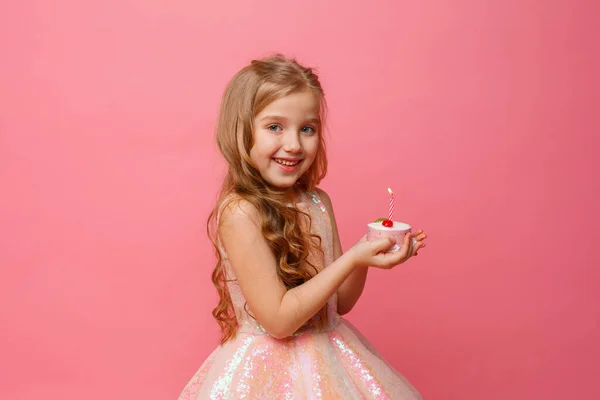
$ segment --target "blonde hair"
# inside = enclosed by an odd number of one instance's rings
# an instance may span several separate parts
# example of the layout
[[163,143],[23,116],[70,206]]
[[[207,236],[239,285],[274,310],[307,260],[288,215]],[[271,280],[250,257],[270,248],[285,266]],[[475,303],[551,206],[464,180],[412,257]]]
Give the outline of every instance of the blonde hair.
[[[212,274],[212,279],[219,295],[219,303],[212,312],[222,331],[221,343],[225,343],[236,336],[238,325],[227,285],[227,278],[223,260],[219,251],[217,219],[218,214],[225,206],[226,198],[233,198],[247,201],[255,207],[262,220],[262,232],[276,259],[278,276],[288,290],[305,282],[319,272],[309,259],[309,252],[320,248],[320,238],[299,226],[302,215],[308,217],[310,227],[310,216],[295,208],[286,206],[277,196],[282,190],[268,184],[262,177],[249,156],[253,143],[253,120],[264,108],[274,101],[292,93],[311,89],[320,99],[320,126],[324,127],[326,107],[324,94],[318,78],[312,69],[302,66],[296,60],[277,55],[260,60],[254,60],[235,75],[229,83],[223,95],[216,133],[218,148],[227,161],[229,169],[222,185],[217,203],[208,219],[207,231],[215,247],[217,258],[217,263]],[[295,184],[301,191],[312,191],[326,174],[327,164],[322,128],[319,133],[319,144],[316,157],[309,169]],[[320,312],[322,325],[326,316],[324,308]]]

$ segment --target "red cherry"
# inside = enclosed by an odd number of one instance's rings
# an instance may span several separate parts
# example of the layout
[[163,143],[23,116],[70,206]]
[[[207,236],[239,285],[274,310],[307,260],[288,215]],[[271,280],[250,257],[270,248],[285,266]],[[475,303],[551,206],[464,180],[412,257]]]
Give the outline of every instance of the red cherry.
[[393,226],[393,221],[392,221],[388,219],[387,219],[383,221],[382,220],[382,224],[384,227],[388,227],[388,228]]

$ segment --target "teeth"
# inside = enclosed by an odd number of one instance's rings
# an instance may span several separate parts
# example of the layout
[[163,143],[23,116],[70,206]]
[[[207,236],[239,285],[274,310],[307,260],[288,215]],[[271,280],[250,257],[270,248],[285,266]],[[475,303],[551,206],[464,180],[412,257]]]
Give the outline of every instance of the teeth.
[[292,166],[296,165],[301,161],[288,161],[279,159],[275,159],[276,162],[280,164],[288,166]]

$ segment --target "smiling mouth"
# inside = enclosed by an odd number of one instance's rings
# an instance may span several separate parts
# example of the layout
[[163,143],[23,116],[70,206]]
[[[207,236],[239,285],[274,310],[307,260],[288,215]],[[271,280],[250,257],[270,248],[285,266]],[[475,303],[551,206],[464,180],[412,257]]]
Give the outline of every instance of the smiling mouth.
[[299,164],[302,160],[287,160],[276,158],[273,160],[279,164],[287,166],[294,166]]

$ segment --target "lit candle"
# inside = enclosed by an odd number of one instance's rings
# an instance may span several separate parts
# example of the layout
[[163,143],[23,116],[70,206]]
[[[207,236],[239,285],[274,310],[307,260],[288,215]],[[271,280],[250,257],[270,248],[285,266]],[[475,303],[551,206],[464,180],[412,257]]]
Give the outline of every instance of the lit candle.
[[394,198],[394,194],[390,188],[388,188],[388,191],[390,195],[389,206],[389,210],[388,219],[391,221],[393,221],[394,204],[395,200]]

